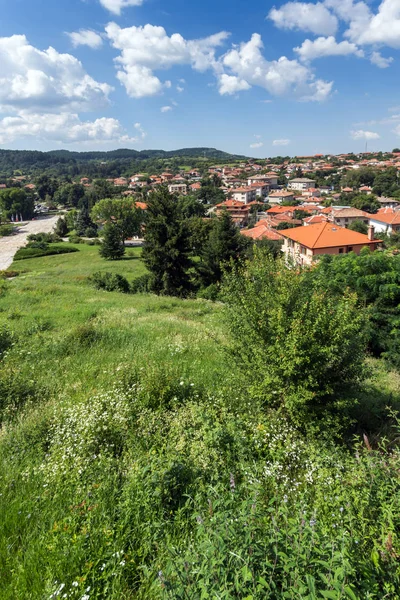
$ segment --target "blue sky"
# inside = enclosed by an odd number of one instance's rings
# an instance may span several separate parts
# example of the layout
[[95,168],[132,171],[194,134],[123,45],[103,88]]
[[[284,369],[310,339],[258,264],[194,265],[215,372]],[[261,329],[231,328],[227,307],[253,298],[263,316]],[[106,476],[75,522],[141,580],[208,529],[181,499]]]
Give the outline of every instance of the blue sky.
[[371,150],[389,150],[400,145],[400,95],[399,91],[400,39],[400,0],[322,0],[318,2],[269,2],[258,0],[204,0],[197,2],[180,0],[0,0],[0,148],[31,149],[111,149],[124,147],[175,149],[184,147],[209,146],[231,152],[261,157],[283,154],[335,153],[364,150],[366,143]]

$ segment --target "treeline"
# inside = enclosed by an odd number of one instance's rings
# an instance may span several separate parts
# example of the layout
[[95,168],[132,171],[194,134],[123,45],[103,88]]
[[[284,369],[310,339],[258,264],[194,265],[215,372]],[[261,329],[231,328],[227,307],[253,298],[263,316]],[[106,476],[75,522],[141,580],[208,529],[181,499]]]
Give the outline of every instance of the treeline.
[[165,161],[176,160],[172,164],[196,167],[208,163],[212,164],[219,161],[227,162],[246,159],[245,156],[233,155],[211,148],[189,148],[174,151],[152,150],[140,151],[124,149],[107,152],[71,152],[64,150],[46,152],[34,151],[22,151],[0,150],[0,177],[6,178],[12,176],[18,172],[25,175],[32,175],[39,172],[54,176],[63,177],[87,176],[92,177],[118,177],[126,173],[131,174],[155,165],[161,168],[167,167]]

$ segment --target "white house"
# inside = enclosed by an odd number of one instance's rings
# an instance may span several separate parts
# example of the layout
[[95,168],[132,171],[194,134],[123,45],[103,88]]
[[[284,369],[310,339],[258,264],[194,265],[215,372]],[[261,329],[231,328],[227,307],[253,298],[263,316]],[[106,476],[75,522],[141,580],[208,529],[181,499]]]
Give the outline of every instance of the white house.
[[245,204],[248,204],[256,199],[256,189],[251,187],[242,187],[244,188],[239,188],[232,190],[232,196],[233,200],[237,202],[241,202]]
[[310,188],[315,188],[316,181],[306,178],[296,178],[294,179],[289,181],[288,184],[288,189],[291,190],[302,191],[306,191]]

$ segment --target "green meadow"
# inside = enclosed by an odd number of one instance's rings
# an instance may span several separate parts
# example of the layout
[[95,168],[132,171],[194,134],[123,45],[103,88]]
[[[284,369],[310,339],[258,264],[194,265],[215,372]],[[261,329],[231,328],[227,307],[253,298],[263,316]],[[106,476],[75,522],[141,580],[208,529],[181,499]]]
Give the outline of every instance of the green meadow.
[[131,281],[146,272],[138,249],[129,249],[123,260],[107,262],[99,257],[98,247],[79,244],[77,253],[17,261],[11,267],[20,274],[0,287],[0,557],[0,600],[44,600],[62,598],[76,600],[241,599],[400,599],[400,457],[396,445],[396,417],[392,415],[390,429],[382,415],[386,406],[396,409],[400,395],[400,377],[377,360],[368,360],[369,377],[362,390],[360,416],[367,410],[375,432],[385,430],[388,440],[374,432],[363,438],[361,430],[339,444],[329,427],[315,436],[295,428],[280,414],[248,400],[239,371],[224,350],[227,340],[222,303],[97,291],[87,280],[96,271],[119,273]]

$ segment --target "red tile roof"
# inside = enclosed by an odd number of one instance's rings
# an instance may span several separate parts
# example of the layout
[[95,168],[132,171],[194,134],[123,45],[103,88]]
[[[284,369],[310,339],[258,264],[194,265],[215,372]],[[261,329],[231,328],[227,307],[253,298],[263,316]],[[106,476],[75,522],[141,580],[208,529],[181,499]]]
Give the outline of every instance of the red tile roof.
[[343,246],[370,245],[382,241],[380,240],[370,241],[367,235],[352,231],[348,229],[327,222],[325,223],[312,225],[305,227],[301,227],[282,231],[283,236],[311,249],[316,249],[331,248]]

